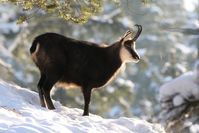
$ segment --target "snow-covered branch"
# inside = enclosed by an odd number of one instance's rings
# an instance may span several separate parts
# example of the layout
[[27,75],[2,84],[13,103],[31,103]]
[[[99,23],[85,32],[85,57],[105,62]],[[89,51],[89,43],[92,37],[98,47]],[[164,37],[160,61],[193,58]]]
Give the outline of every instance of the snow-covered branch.
[[166,121],[168,129],[176,126],[176,123],[179,123],[179,121],[185,121],[185,119],[192,119],[194,112],[198,113],[197,109],[199,109],[199,61],[196,61],[194,71],[192,71],[185,73],[169,82],[161,86],[159,90],[159,99],[162,107],[162,111],[160,115],[160,119],[165,122]]

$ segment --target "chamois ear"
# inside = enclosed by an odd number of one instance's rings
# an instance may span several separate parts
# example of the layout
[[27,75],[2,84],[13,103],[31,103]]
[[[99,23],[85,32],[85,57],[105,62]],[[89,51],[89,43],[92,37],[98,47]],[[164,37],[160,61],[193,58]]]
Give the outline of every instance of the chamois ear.
[[126,32],[120,40],[120,43],[123,45],[125,41],[132,39],[132,32],[130,30],[126,31]]

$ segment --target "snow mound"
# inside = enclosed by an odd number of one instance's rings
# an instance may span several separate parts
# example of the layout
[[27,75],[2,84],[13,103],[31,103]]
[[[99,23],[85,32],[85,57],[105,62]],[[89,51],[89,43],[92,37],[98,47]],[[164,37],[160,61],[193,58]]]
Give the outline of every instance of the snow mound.
[[99,116],[95,115],[86,116],[81,116],[83,111],[79,109],[73,109],[64,107],[58,102],[54,101],[55,106],[57,110],[50,110],[40,107],[38,96],[38,94],[27,89],[20,87],[16,85],[10,84],[0,80],[0,132],[3,133],[102,133],[106,132],[113,133],[165,133],[164,129],[158,124],[152,124],[147,122],[143,120],[140,120],[136,118],[124,118],[124,117],[117,119],[105,119]]

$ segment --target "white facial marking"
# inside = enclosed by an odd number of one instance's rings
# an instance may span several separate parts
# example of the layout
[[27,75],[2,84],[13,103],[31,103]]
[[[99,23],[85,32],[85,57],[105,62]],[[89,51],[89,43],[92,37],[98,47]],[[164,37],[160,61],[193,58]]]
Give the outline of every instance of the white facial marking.
[[120,51],[120,57],[122,61],[122,62],[126,63],[127,62],[131,62],[132,60],[131,54],[129,52],[126,48],[122,46],[121,50]]
[[[120,51],[120,57],[122,61],[122,62],[126,63],[131,62],[135,62],[136,63],[140,61],[138,59],[134,59],[129,51],[123,46],[122,47]],[[135,44],[133,48],[136,53],[137,53],[136,49],[135,48]]]

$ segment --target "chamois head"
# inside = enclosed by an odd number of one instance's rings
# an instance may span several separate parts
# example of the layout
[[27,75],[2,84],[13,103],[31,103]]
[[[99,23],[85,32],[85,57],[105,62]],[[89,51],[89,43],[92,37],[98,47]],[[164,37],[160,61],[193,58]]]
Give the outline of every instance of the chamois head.
[[136,34],[132,39],[131,35],[132,37],[132,33],[131,31],[127,31],[124,35],[120,40],[120,44],[122,45],[120,52],[120,57],[123,63],[124,62],[136,62],[136,63],[138,62],[140,58],[136,50],[136,45],[135,43],[140,34],[141,34],[142,30],[142,26],[137,24],[135,25],[138,29],[138,30]]

